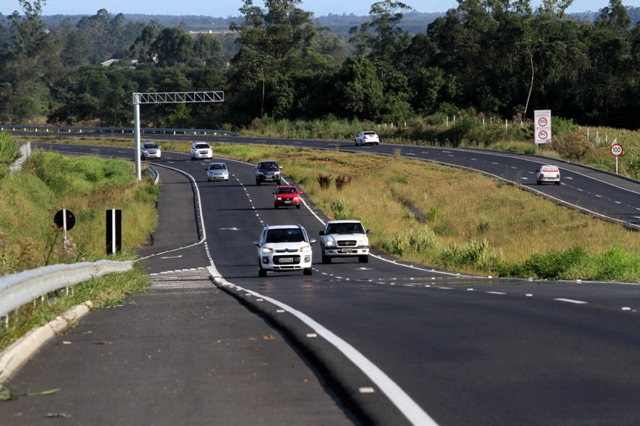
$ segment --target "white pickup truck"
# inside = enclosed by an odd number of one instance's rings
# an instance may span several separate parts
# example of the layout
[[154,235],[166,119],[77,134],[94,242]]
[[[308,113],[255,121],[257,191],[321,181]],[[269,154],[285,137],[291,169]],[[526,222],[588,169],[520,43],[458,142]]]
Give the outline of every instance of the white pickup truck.
[[369,241],[367,236],[371,231],[365,230],[360,221],[354,220],[333,220],[327,222],[324,230],[320,231],[321,241],[322,263],[325,264],[331,263],[331,258],[348,257],[358,257],[359,262],[364,263],[368,263],[369,259]]

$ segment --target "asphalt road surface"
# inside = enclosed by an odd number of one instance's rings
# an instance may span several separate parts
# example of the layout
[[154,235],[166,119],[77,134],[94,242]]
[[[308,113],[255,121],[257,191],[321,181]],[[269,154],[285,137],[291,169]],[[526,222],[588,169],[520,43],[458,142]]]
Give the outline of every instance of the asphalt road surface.
[[[299,273],[270,274],[258,279],[254,241],[265,224],[301,223],[312,236],[317,234],[326,218],[314,211],[308,199],[304,209],[272,209],[271,186],[255,186],[253,165],[227,160],[232,176],[229,182],[206,182],[205,163],[188,161],[188,154],[167,153],[158,164],[184,171],[196,181],[202,225],[199,239],[186,248],[144,260],[155,278],[211,269],[226,286],[208,290],[232,295],[270,321],[286,337],[317,372],[317,383],[341,419],[351,422],[354,417],[364,423],[465,425],[636,424],[640,414],[640,336],[637,330],[640,289],[637,285],[602,283],[512,281],[458,276],[449,272],[403,264],[377,252],[366,265],[350,259],[322,265],[318,245],[314,247],[314,273],[310,278]],[[579,166],[567,165],[562,168],[564,185],[540,187],[559,200],[631,223],[638,200],[637,183],[585,169],[573,175],[568,171]],[[528,180],[538,160],[457,150],[426,149],[424,154],[485,165],[483,171],[507,179]],[[167,378],[202,377],[207,369],[178,352],[175,359],[188,361]],[[184,321],[166,341],[195,333],[200,330],[194,321]],[[50,352],[37,362],[54,366],[61,359]],[[88,322],[98,313],[108,319],[119,314],[117,309],[90,314]],[[170,310],[157,306],[154,315],[170,317]],[[24,387],[33,383],[22,378],[22,372],[14,379]],[[283,395],[277,402],[287,407],[288,398]],[[333,422],[320,411],[321,423]],[[108,148],[99,148],[102,155],[112,155]],[[63,374],[73,377],[76,371],[67,369]],[[401,148],[406,156],[416,148]],[[193,221],[193,215],[184,214],[184,221]],[[167,342],[163,348],[178,346]],[[202,294],[195,300],[208,300]],[[203,342],[210,336],[201,333]],[[381,149],[399,149],[380,145]],[[140,335],[130,340],[140,342]]]

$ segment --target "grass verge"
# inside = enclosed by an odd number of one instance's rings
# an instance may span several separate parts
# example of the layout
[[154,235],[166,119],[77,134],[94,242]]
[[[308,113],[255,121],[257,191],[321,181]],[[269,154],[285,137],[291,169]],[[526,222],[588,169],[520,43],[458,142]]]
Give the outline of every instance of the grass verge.
[[[21,172],[0,178],[0,276],[53,264],[93,261],[107,258],[113,260],[130,260],[136,257],[136,250],[143,245],[157,223],[156,205],[160,192],[147,176],[140,182],[136,181],[133,165],[129,162],[113,158],[105,159],[93,156],[70,158],[44,151],[35,151],[30,159],[24,164]],[[46,296],[42,302],[26,305],[11,313],[7,327],[0,326],[0,351],[32,328],[46,323],[76,304],[91,300],[95,307],[109,307],[119,305],[126,295],[142,291],[151,281],[142,268],[135,267],[133,271],[122,274],[112,274],[74,286],[68,295],[60,291]],[[116,256],[106,256],[105,239],[106,230],[105,209],[122,209],[123,227],[123,251]],[[75,226],[65,234],[53,224],[54,213],[64,208],[73,212],[76,219]],[[14,142],[5,136],[0,142]]]

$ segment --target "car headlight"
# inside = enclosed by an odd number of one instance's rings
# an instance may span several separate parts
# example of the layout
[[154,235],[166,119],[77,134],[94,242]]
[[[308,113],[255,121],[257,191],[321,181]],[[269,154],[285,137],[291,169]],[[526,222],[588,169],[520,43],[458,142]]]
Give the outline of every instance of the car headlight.
[[363,240],[358,240],[357,243],[358,246],[368,246],[368,240],[366,239],[361,239]]
[[273,253],[273,249],[268,247],[263,247],[261,250],[263,254],[269,254]]
[[336,245],[335,240],[331,239],[332,238],[327,238],[325,242],[326,247],[335,247]]
[[306,246],[302,246],[299,248],[300,252],[309,252],[311,249],[312,248],[308,245],[304,245]]

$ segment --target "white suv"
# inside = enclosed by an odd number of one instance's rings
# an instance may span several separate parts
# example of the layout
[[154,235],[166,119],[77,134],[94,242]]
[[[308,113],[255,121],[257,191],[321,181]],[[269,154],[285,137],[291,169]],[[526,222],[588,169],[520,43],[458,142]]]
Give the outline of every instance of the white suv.
[[212,159],[213,155],[212,150],[209,144],[205,142],[193,142],[191,149],[191,160],[204,159]]
[[317,241],[309,238],[306,231],[300,224],[297,225],[286,225],[266,226],[260,235],[260,239],[254,242],[258,249],[258,253],[259,277],[266,277],[268,271],[282,272],[291,271],[302,270],[305,275],[312,275],[312,252],[311,245]]
[[331,258],[336,257],[358,257],[359,262],[364,263],[368,263],[369,259],[369,241],[367,236],[371,231],[365,230],[361,222],[354,220],[333,220],[327,222],[324,230],[318,232],[322,236],[321,240],[322,264],[331,263]]

